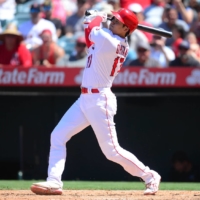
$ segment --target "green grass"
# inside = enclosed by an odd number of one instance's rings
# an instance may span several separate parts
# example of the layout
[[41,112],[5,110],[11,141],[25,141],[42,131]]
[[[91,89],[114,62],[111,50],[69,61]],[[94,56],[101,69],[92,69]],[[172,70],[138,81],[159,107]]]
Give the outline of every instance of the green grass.
[[[87,181],[64,181],[64,189],[75,190],[142,190],[145,188],[143,183],[141,182],[107,182]],[[26,190],[30,188],[31,184],[39,181],[13,181],[1,180],[0,183],[0,190]],[[200,192],[200,183],[168,183],[162,182],[160,186],[160,190],[199,190]]]

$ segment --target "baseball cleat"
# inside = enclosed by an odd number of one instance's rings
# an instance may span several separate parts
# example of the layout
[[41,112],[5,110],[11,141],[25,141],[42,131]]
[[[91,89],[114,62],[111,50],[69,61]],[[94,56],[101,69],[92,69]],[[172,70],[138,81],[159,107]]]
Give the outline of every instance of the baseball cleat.
[[38,195],[61,195],[62,193],[62,188],[57,184],[53,182],[40,182],[38,183],[33,183],[30,189],[31,189],[32,192]]
[[146,185],[146,190],[144,191],[144,195],[153,195],[158,191],[160,182],[161,180],[161,176],[157,174],[158,175],[156,175],[154,180],[147,184]]

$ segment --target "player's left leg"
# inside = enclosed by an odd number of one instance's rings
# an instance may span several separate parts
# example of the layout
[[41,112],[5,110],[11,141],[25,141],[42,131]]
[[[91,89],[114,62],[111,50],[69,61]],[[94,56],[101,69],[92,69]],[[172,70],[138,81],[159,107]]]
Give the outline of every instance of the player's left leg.
[[87,113],[86,111],[85,114],[93,129],[96,135],[99,144],[102,151],[107,158],[108,159],[119,164],[129,173],[134,176],[140,177],[145,181],[147,188],[143,194],[155,194],[158,190],[159,185],[161,176],[156,172],[150,169],[138,160],[136,156],[120,147],[118,141],[114,122],[113,117],[116,113],[116,108],[117,108],[115,96],[111,93],[106,93],[103,95],[101,95],[101,104],[99,101],[98,105],[90,109],[87,109]]

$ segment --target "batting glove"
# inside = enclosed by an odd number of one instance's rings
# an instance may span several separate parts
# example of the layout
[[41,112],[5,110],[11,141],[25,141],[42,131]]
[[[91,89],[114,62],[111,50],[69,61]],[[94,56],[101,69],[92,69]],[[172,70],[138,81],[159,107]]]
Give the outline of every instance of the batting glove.
[[106,22],[107,20],[107,13],[103,12],[97,12],[97,16],[101,16],[103,20],[102,21],[102,22]]
[[102,17],[102,22],[106,22],[107,20],[107,13],[96,11],[98,10],[86,10],[85,14],[84,23],[85,24],[86,23],[87,24],[91,22],[96,16],[98,16]]
[[97,11],[95,10],[88,10],[85,12],[85,16],[83,22],[84,28],[87,28],[89,23],[97,16]]

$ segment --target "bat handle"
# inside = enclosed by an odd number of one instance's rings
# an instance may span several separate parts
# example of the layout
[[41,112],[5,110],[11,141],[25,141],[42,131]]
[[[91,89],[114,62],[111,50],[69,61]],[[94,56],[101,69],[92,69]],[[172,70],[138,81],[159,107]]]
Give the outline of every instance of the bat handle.
[[157,35],[169,38],[173,37],[172,36],[172,32],[164,31],[166,30],[151,27],[139,24],[138,23],[137,29],[140,30],[151,33]]

